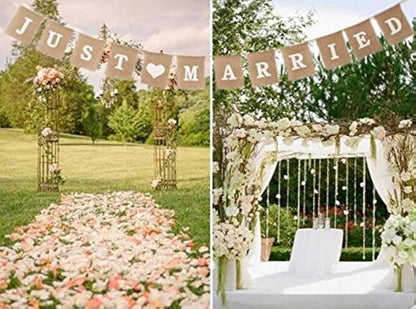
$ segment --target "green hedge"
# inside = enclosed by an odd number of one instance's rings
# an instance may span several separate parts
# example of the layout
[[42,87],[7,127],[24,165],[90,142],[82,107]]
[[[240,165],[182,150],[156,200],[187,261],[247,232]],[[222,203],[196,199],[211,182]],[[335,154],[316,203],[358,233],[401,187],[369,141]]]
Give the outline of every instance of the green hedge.
[[[347,248],[343,248],[341,255],[341,261],[372,261],[372,248],[365,248],[365,255],[367,259],[363,260],[363,249],[358,247],[351,247]],[[270,261],[290,261],[291,247],[276,247],[276,246],[272,248],[270,257]],[[376,248],[375,253],[375,257],[376,259],[381,248]]]

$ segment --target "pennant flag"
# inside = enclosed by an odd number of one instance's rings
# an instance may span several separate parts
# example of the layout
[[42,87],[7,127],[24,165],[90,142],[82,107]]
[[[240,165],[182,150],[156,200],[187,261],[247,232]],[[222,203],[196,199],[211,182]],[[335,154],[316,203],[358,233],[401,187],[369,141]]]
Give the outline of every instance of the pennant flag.
[[205,87],[204,73],[205,69],[205,57],[193,57],[177,56],[177,81],[178,89],[204,89]]
[[351,62],[351,57],[348,50],[342,31],[317,39],[317,43],[323,64],[326,69],[333,69],[340,66],[347,64]]
[[411,25],[408,21],[403,12],[399,3],[393,7],[379,14],[375,17],[388,43],[392,45],[402,41],[411,36],[413,36],[413,30]]
[[137,62],[138,56],[138,50],[128,47],[113,45],[111,49],[110,57],[108,61],[105,73],[106,76],[115,78],[125,80],[131,79]]
[[44,18],[43,16],[39,15],[24,7],[20,6],[7,28],[6,33],[10,36],[18,40],[24,44],[27,45],[31,43],[35,36]]
[[289,80],[296,80],[315,75],[315,70],[312,55],[307,42],[301,44],[288,47],[281,49],[287,71]]
[[353,52],[357,59],[360,60],[366,56],[382,50],[382,46],[371,24],[370,19],[365,21],[344,30],[347,36],[353,50]]
[[104,48],[106,44],[105,42],[85,35],[80,33],[78,37],[77,43],[73,52],[70,59],[72,65],[79,68],[84,68],[93,71],[95,71],[100,62],[102,53]]
[[166,88],[168,81],[170,68],[172,61],[172,56],[168,54],[147,52],[145,50],[144,55],[144,63],[141,78],[141,82],[146,84],[160,88]]
[[63,26],[53,21],[48,21],[39,41],[37,46],[37,50],[47,55],[55,58],[59,60],[64,57],[66,48],[73,34],[73,30]]
[[279,79],[278,76],[274,49],[269,51],[252,53],[247,56],[249,66],[249,70],[251,82],[254,87],[269,85],[276,83]]
[[214,57],[214,65],[215,71],[216,85],[218,89],[235,88],[239,88],[244,86],[244,81],[242,65],[242,59],[240,55],[234,55],[230,56],[218,56]]

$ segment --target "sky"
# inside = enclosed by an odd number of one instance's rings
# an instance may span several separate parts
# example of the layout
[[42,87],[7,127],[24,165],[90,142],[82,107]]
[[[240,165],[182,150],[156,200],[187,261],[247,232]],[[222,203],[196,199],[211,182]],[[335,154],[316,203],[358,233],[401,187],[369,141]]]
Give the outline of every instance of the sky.
[[[177,0],[173,1],[159,0],[59,0],[59,12],[67,26],[78,32],[94,37],[98,35],[101,25],[105,22],[111,31],[116,33],[126,40],[132,39],[142,44],[145,50],[157,52],[161,50],[168,54],[177,55],[210,57],[210,0]],[[20,4],[32,5],[33,0],[0,0],[0,70],[4,69],[7,58],[10,54],[12,39],[4,31]],[[94,72],[82,70],[83,74],[88,77],[89,82],[98,90],[99,81],[104,77],[104,69]],[[209,72],[208,65],[205,72]]]
[[[143,44],[145,50],[154,51],[164,50],[165,53],[177,55],[210,56],[210,13],[209,0],[77,0],[60,0],[60,13],[66,23],[75,30],[91,36],[97,35],[101,25],[104,21],[113,32],[120,34],[126,39],[132,39]],[[362,21],[396,4],[398,0],[362,0],[358,1],[324,0],[274,0],[275,13],[289,19],[296,12],[307,14],[310,10],[314,11],[314,19],[316,23],[306,31],[309,39],[314,39],[346,28]],[[12,39],[3,32],[17,8],[17,4],[31,4],[33,0],[0,0],[0,71],[4,68],[5,62],[10,52]],[[416,15],[416,1],[409,0],[402,5],[404,11],[410,22]],[[103,70],[93,73],[82,71],[93,85],[97,88],[99,81],[104,75]],[[210,71],[207,65],[206,74]]]

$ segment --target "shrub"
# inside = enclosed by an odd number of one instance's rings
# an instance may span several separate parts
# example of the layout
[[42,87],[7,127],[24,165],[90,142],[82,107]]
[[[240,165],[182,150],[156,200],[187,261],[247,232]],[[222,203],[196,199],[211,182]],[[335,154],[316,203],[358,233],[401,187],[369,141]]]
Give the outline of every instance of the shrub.
[[281,244],[285,246],[290,246],[293,244],[294,238],[297,228],[297,224],[292,213],[291,213],[290,209],[286,210],[286,208],[280,208],[280,239],[278,243],[277,239],[278,231],[279,206],[272,204],[269,208],[269,212],[268,217],[266,208],[262,207],[260,212],[261,226],[261,231],[262,237],[265,237],[267,225],[268,225],[268,233],[269,237],[275,237],[276,243]]

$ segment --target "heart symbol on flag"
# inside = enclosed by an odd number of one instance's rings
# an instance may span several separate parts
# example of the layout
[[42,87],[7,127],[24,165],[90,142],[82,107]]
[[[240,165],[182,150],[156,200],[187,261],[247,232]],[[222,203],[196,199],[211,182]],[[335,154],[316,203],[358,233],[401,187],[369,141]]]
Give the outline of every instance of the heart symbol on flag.
[[147,71],[152,77],[154,79],[162,75],[166,70],[164,66],[160,64],[158,65],[153,64],[155,63],[149,63],[148,65],[147,63],[146,69]]

